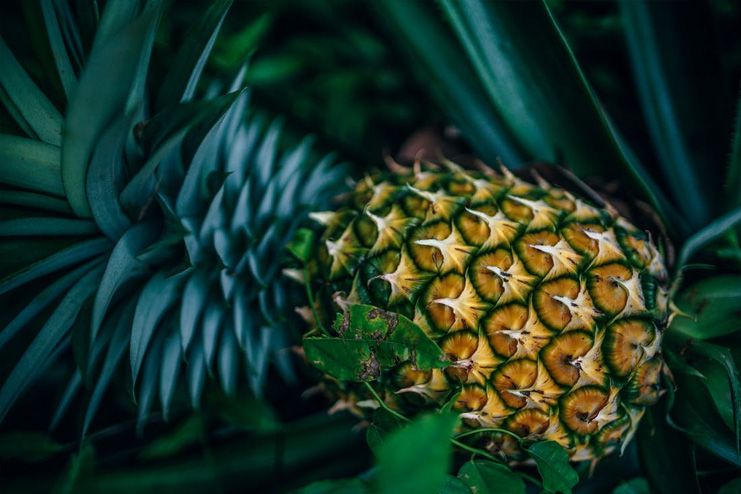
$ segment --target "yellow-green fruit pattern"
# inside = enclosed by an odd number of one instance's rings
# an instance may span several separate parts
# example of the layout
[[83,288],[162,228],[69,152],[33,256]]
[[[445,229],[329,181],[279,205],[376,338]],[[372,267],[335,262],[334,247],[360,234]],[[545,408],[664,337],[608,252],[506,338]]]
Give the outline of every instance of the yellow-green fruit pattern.
[[[407,173],[381,174],[364,178],[337,211],[312,214],[325,228],[317,246],[318,268],[315,285],[335,312],[355,303],[370,304],[408,316],[444,350],[454,365],[442,370],[417,370],[408,362],[380,376],[380,392],[390,406],[409,411],[441,405],[452,398],[466,428],[503,428],[527,440],[555,440],[568,450],[572,460],[594,460],[628,442],[646,408],[659,398],[662,365],[660,342],[667,321],[666,270],[661,254],[646,233],[639,230],[608,207],[597,207],[539,179],[538,186],[517,178],[504,169],[501,173],[466,171],[450,163],[446,168],[419,167]],[[477,445],[511,458],[518,458],[518,442],[503,432],[474,435]]]

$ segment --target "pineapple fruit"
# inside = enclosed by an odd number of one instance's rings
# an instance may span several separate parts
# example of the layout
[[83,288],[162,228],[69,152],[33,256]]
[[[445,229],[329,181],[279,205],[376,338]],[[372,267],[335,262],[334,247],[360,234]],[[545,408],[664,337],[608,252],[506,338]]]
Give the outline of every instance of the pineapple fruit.
[[[315,246],[313,285],[318,301],[316,309],[327,318],[356,304],[368,304],[410,318],[446,355],[451,365],[440,369],[420,369],[408,360],[378,374],[374,385],[389,407],[410,412],[452,404],[466,429],[486,428],[473,436],[481,447],[515,460],[522,452],[511,432],[525,440],[554,440],[567,449],[572,460],[595,460],[628,443],[645,409],[658,400],[663,362],[659,346],[667,323],[667,271],[661,254],[647,234],[637,229],[608,205],[597,207],[537,177],[537,186],[518,178],[503,168],[500,175],[487,167],[472,172],[446,160],[442,166],[418,163],[413,170],[370,176],[360,181],[338,210],[311,214],[324,228]],[[370,397],[354,382],[338,382],[338,394],[362,406]]]

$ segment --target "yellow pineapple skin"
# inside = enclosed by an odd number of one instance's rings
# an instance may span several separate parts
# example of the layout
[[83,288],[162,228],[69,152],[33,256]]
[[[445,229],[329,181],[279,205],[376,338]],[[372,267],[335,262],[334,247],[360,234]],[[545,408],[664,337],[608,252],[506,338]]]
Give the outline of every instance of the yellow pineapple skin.
[[[321,310],[328,316],[360,302],[408,316],[440,346],[453,364],[445,369],[419,370],[408,361],[383,374],[375,385],[389,406],[409,413],[441,406],[452,399],[466,429],[487,428],[505,429],[528,441],[553,440],[565,447],[573,461],[594,460],[628,444],[646,407],[658,401],[663,363],[660,346],[667,319],[667,274],[663,257],[650,237],[608,207],[599,208],[537,177],[537,186],[507,172],[470,171],[447,161],[444,166],[428,165],[404,173],[378,174],[362,179],[337,210],[311,215],[324,228],[316,246],[317,267],[313,279]],[[513,437],[491,431],[466,437],[477,445],[515,461],[521,453]],[[353,389],[354,400],[366,399],[361,390]]]

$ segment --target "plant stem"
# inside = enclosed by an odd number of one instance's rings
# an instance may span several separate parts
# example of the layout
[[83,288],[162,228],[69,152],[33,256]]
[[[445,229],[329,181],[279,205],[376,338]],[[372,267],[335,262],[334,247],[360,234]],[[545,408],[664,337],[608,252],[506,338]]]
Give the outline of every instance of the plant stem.
[[369,382],[364,382],[365,387],[366,387],[373,397],[379,404],[380,407],[391,414],[395,417],[405,422],[409,422],[410,419],[392,409],[383,401]]
[[479,433],[490,432],[502,433],[510,436],[517,440],[521,444],[523,440],[516,434],[510,431],[504,429],[496,428],[481,428],[479,429],[473,430],[461,433],[456,435],[456,439],[458,439]]
[[329,334],[319,317],[318,313],[316,309],[315,302],[312,291],[310,285],[310,276],[308,266],[304,265],[303,274],[304,272],[304,285],[312,314],[316,323],[318,328],[325,334],[328,335]]
[[502,461],[484,450],[473,447],[468,445],[453,438],[450,438],[451,442],[455,445],[462,449],[470,452],[474,454],[482,456],[490,460],[498,463],[502,463]]

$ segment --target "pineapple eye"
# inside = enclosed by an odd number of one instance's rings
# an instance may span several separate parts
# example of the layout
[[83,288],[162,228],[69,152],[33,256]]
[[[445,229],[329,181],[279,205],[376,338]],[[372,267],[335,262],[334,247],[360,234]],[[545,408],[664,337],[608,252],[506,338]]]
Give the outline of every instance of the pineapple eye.
[[599,414],[608,403],[609,396],[607,392],[601,388],[596,386],[586,386],[573,391],[565,396],[561,401],[561,418],[566,425],[572,430],[580,434],[589,434],[595,432],[599,427],[599,422],[597,419]]
[[603,352],[606,361],[613,369],[616,375],[623,377],[631,373],[647,355],[649,351],[649,346],[653,343],[655,336],[655,331],[652,324],[642,319],[623,319],[608,327],[603,344]]
[[490,314],[483,323],[484,332],[488,336],[490,344],[496,353],[507,358],[512,357],[516,352],[518,348],[518,342],[523,336],[523,329],[528,320],[529,313],[527,307],[517,304],[512,304],[497,309]]
[[505,364],[495,373],[493,384],[507,405],[513,408],[523,408],[527,403],[527,396],[537,377],[537,363],[528,359],[518,359]]
[[571,386],[575,385],[581,375],[579,360],[589,352],[593,344],[593,340],[590,334],[582,331],[570,331],[557,337],[543,349],[541,355],[543,362],[552,378],[559,384],[567,386]]
[[542,434],[547,430],[549,423],[549,417],[547,413],[537,409],[526,409],[517,412],[505,422],[505,427],[509,430],[522,437],[528,437]]

